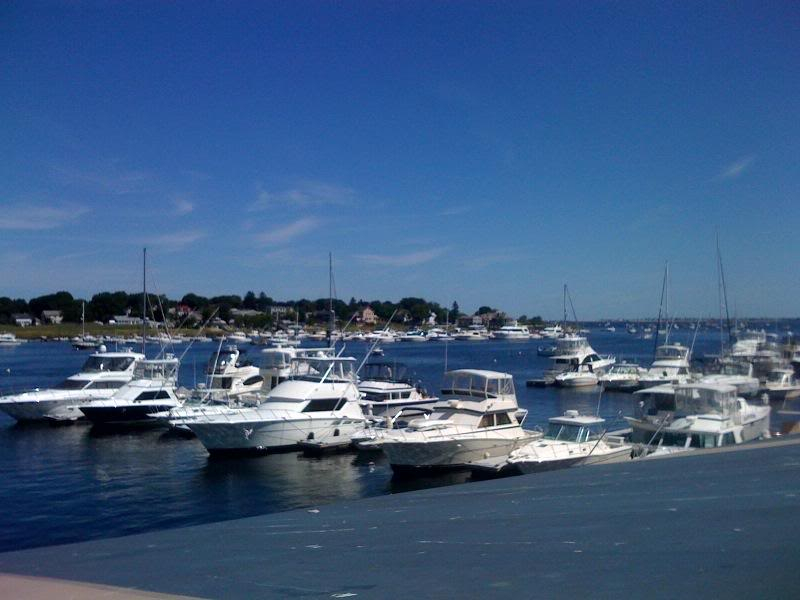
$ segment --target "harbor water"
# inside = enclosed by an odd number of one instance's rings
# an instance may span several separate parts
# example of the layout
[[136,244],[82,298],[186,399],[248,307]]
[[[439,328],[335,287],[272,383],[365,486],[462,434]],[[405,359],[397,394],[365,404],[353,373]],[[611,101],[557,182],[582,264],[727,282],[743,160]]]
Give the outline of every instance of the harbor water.
[[[434,475],[412,479],[396,479],[382,455],[345,453],[313,458],[294,452],[249,457],[211,458],[199,441],[159,429],[98,430],[82,422],[70,425],[20,425],[0,413],[0,505],[0,551],[80,541],[225,520],[297,508],[311,508],[331,502],[467,482],[470,475],[462,473]],[[622,417],[633,413],[634,401],[630,394],[606,392],[601,396],[598,388],[567,389],[526,387],[525,381],[539,376],[550,361],[537,355],[537,348],[548,340],[507,341],[492,340],[477,342],[396,343],[384,345],[384,360],[407,364],[412,378],[432,393],[438,393],[446,363],[448,368],[478,368],[509,372],[514,376],[519,404],[529,412],[525,427],[543,426],[548,418],[572,409],[603,416],[614,426],[625,427]],[[52,386],[79,370],[88,353],[73,350],[68,343],[35,342],[0,349],[0,388],[1,392]],[[621,331],[613,332],[593,331],[588,339],[597,352],[649,366],[654,342]],[[203,382],[205,365],[216,344],[194,344],[183,357],[179,383],[187,387]],[[719,351],[719,332],[700,332],[695,342],[695,356]],[[673,334],[671,339],[691,346],[693,332],[684,329]],[[350,342],[345,353],[362,358],[367,345]],[[259,347],[245,346],[253,361],[258,362]]]

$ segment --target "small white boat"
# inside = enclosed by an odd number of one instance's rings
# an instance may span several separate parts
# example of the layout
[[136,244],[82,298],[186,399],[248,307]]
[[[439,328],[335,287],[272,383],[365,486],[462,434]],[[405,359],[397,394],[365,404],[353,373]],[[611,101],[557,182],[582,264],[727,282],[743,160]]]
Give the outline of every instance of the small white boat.
[[136,365],[133,379],[118,390],[111,398],[92,401],[78,407],[88,420],[98,425],[157,424],[162,421],[154,415],[182,406],[182,401],[176,396],[176,385],[180,360],[168,354],[164,359],[141,360]]
[[404,342],[424,342],[429,340],[425,331],[417,329],[413,329],[403,334],[398,337],[399,341]]
[[471,325],[468,329],[455,334],[455,339],[459,341],[485,341],[489,339],[489,333],[487,329],[481,325]]
[[632,446],[624,443],[621,438],[607,436],[604,428],[605,420],[594,416],[583,416],[574,410],[567,410],[563,416],[548,419],[548,428],[543,437],[511,452],[506,463],[522,473],[526,474],[577,466],[603,464],[631,460]]
[[666,344],[658,347],[656,351],[655,359],[646,373],[641,374],[639,379],[640,387],[644,388],[667,384],[682,384],[687,383],[691,380],[690,365],[690,349],[679,344]]
[[611,367],[609,371],[600,377],[600,383],[605,389],[612,390],[626,390],[631,391],[639,388],[639,377],[647,371],[635,364],[629,363],[617,363]]
[[790,368],[776,369],[771,372],[765,384],[761,390],[768,394],[770,400],[793,400],[800,397],[800,385],[796,379],[793,369]]
[[22,340],[17,338],[15,334],[11,333],[0,333],[0,346],[5,346],[9,347],[13,346],[17,346],[23,343],[28,340]]
[[564,387],[581,387],[596,386],[599,381],[598,375],[593,372],[591,364],[582,364],[576,366],[573,370],[561,372],[556,375],[554,383],[559,386]]

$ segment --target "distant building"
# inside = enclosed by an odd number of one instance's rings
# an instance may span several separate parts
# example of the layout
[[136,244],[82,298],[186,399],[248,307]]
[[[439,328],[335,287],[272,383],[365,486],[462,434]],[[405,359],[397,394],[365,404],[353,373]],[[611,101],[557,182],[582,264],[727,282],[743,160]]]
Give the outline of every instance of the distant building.
[[369,306],[365,306],[359,313],[358,318],[360,322],[366,324],[370,325],[374,325],[377,321],[377,316],[373,309]]
[[270,314],[272,318],[276,320],[294,311],[291,306],[285,306],[274,305],[270,307]]
[[60,324],[63,320],[63,316],[62,311],[58,310],[46,310],[42,312],[41,317],[42,323],[56,324]]
[[11,315],[11,317],[15,324],[20,327],[25,327],[33,325],[34,321],[31,315],[23,313],[15,313]]

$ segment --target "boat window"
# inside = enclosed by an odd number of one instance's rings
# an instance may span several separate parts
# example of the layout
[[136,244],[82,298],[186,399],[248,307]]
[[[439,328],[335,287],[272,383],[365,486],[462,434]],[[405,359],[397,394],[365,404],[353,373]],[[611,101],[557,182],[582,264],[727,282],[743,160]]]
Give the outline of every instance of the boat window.
[[483,428],[492,427],[494,423],[494,418],[493,420],[494,415],[486,414],[481,419],[478,425],[479,428]]
[[722,445],[733,445],[736,443],[735,438],[733,432],[728,432],[723,435]]
[[339,398],[323,398],[321,399],[315,399],[310,401],[302,411],[303,412],[311,412],[332,411],[336,409],[336,407],[340,400]]
[[549,423],[547,431],[544,437],[547,439],[562,441],[570,441],[572,442],[579,441],[579,436],[581,429],[579,426],[557,423]]
[[140,401],[160,399],[170,399],[169,393],[165,390],[160,390],[158,391],[150,391],[142,392],[136,399],[136,401]]
[[700,448],[711,448],[716,447],[716,434],[691,434],[691,447]]
[[122,381],[115,381],[109,380],[107,381],[95,381],[90,384],[86,389],[118,389],[128,382]]
[[263,381],[263,377],[259,376],[253,376],[244,380],[243,385],[250,386],[248,385],[253,385],[264,382]]
[[54,390],[55,389],[64,390],[80,390],[87,386],[87,382],[83,380],[76,380],[68,379],[55,386]]
[[232,377],[215,377],[212,381],[212,389],[219,389],[230,390],[232,386]]
[[510,416],[506,413],[499,413],[497,414],[496,415],[496,423],[498,426],[501,425],[507,425],[511,424]]

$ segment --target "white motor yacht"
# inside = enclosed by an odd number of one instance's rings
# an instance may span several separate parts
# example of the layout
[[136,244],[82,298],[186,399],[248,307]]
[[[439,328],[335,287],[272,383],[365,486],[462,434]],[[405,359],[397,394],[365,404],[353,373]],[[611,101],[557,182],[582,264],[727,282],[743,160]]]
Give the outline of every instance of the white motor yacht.
[[599,383],[599,378],[597,374],[592,371],[592,364],[584,364],[576,365],[574,369],[558,373],[555,377],[554,384],[562,387],[584,387],[595,386]]
[[[730,385],[693,383],[674,386],[674,394],[650,394],[650,398],[635,417],[625,417],[633,429],[632,440],[649,445],[675,446],[683,448],[709,448],[737,444],[769,436],[770,406],[754,405],[737,396],[736,388]],[[659,388],[651,388],[642,392],[651,392]]]
[[531,339],[531,333],[527,326],[520,326],[515,324],[513,325],[505,325],[493,332],[492,336],[496,339],[507,340],[518,340],[522,341]]
[[636,390],[639,386],[639,377],[647,371],[636,364],[628,363],[616,363],[605,374],[601,376],[599,382],[605,389],[631,391]]
[[234,345],[229,345],[213,353],[208,362],[206,371],[208,379],[205,389],[198,390],[200,395],[216,400],[220,400],[239,395],[258,391],[263,387],[264,379],[259,368],[244,358],[245,351]]
[[641,389],[665,384],[681,384],[689,382],[691,378],[690,369],[690,349],[679,344],[660,345],[656,350],[655,359],[648,371],[640,376],[639,381]]
[[[402,410],[408,416],[418,416],[424,412],[429,412],[439,399],[435,396],[431,396],[414,386],[407,375],[407,367],[402,364],[386,362],[373,362],[364,364],[361,380],[358,385],[359,390],[362,394],[361,406],[366,416],[384,419],[393,417]],[[420,409],[414,412],[414,408]]]
[[258,406],[245,408],[225,408],[213,414],[200,415],[184,422],[211,453],[242,452],[260,452],[297,447],[302,442],[332,443],[350,439],[354,433],[364,428],[365,420],[359,404],[360,396],[354,371],[355,358],[326,357],[299,357],[292,360],[292,374],[290,379],[277,385]]
[[619,437],[606,435],[604,419],[593,416],[584,416],[573,410],[568,410],[561,416],[548,419],[548,427],[543,437],[512,451],[506,463],[521,473],[533,473],[576,466],[593,465],[631,460],[632,446],[624,443]]
[[144,355],[127,350],[119,352],[106,352],[103,347],[102,351],[91,354],[87,359],[79,372],[71,376],[53,388],[41,390],[37,389],[27,392],[0,397],[0,409],[18,421],[48,420],[74,420],[84,417],[77,406],[90,401],[110,398],[116,391],[129,382],[134,375],[134,369],[138,361],[144,360]]
[[445,329],[441,328],[433,328],[428,331],[428,339],[431,341],[449,341],[455,339]]
[[423,342],[428,341],[427,333],[425,331],[417,329],[408,331],[404,334],[400,335],[398,339],[402,342]]
[[564,335],[564,331],[560,324],[555,324],[557,325],[547,326],[541,330],[541,335],[545,338],[552,339],[556,339],[561,337]]
[[464,330],[454,335],[456,340],[461,341],[484,341],[489,339],[489,334],[487,329],[481,325],[470,325],[467,330]]
[[579,365],[590,365],[593,373],[597,376],[601,375],[616,362],[613,356],[601,356],[596,353],[584,336],[569,335],[556,339],[556,346],[551,356],[551,365],[544,375],[545,380],[552,383],[557,375],[563,372],[577,370]]
[[787,401],[800,397],[800,385],[795,376],[793,369],[790,368],[774,369],[770,374],[765,384],[761,390],[768,395],[770,400]]
[[0,333],[0,346],[8,347],[13,346],[17,346],[27,341],[27,340],[18,339],[14,333],[3,332],[5,333]]
[[413,419],[406,428],[388,431],[381,445],[394,471],[414,471],[421,468],[463,468],[478,460],[506,456],[515,448],[533,439],[538,434],[522,429],[523,414],[518,407],[511,374],[490,371],[465,369],[446,372],[444,387],[441,394],[442,400],[434,406],[434,411],[429,418]]
[[168,354],[165,358],[141,360],[135,366],[133,379],[118,390],[109,399],[95,400],[79,406],[82,413],[95,424],[106,425],[137,424],[147,423],[156,424],[160,421],[154,414],[165,412],[182,405],[182,401],[176,396],[176,383],[180,363],[179,359]]

